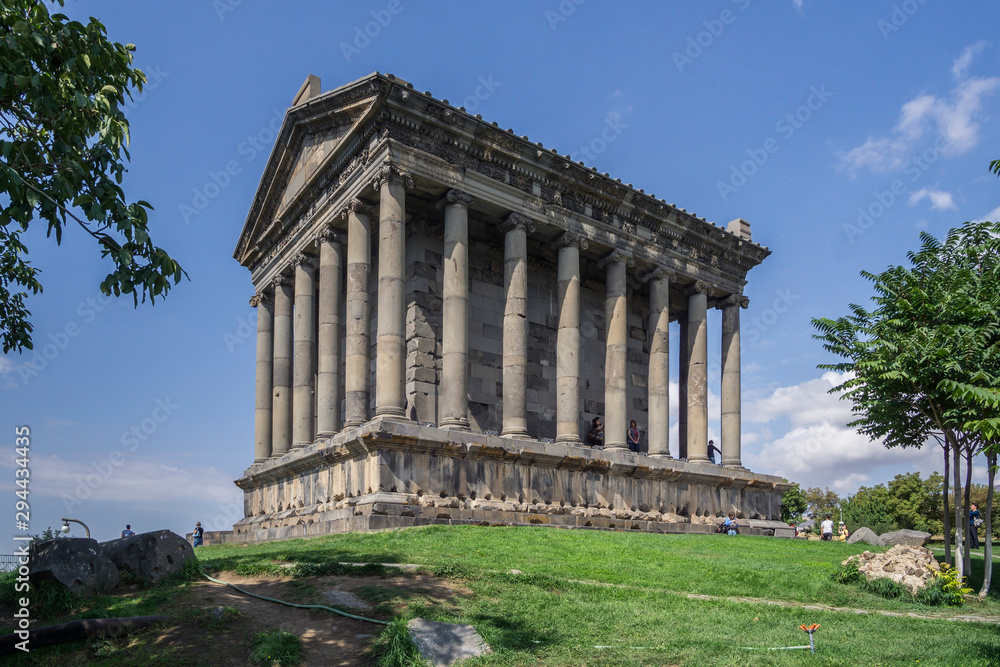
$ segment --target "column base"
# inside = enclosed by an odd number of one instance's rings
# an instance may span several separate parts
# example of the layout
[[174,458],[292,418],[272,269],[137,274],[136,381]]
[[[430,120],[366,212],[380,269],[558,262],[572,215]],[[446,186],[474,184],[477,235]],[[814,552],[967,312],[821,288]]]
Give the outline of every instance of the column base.
[[559,444],[578,445],[582,445],[582,439],[578,436],[556,436],[555,442]]
[[673,460],[673,457],[668,453],[664,453],[666,454],[647,454],[652,458],[654,458],[668,460]]
[[527,440],[533,440],[529,434],[526,430],[518,429],[512,429],[508,430],[501,431],[501,437],[508,438]]
[[440,428],[452,430],[471,431],[471,427],[470,424],[466,418],[460,418],[456,419],[450,419],[442,421],[439,425]]
[[387,421],[408,422],[412,421],[406,415],[405,411],[395,408],[391,409],[387,408],[382,412],[376,411],[376,415],[367,423],[377,423],[383,421]]
[[318,442],[332,437],[336,435],[339,431],[325,431],[317,434],[314,442]]
[[706,464],[717,465],[713,462],[707,457],[690,457],[686,460],[691,463],[708,463]]
[[306,446],[312,445],[314,443],[311,441],[301,441],[299,442],[294,442],[292,445],[292,449],[299,449]]
[[604,446],[604,451],[630,451],[627,445],[623,443],[611,443]]
[[343,429],[356,428],[361,426],[367,422],[367,420],[352,420],[350,421],[345,421],[344,426],[343,424]]

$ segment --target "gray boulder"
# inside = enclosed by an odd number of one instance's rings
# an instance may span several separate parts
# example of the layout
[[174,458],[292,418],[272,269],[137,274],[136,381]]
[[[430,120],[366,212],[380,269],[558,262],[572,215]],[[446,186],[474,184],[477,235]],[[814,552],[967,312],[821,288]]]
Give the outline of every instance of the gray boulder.
[[102,552],[123,572],[156,583],[173,574],[180,572],[186,562],[195,558],[193,548],[183,537],[168,530],[161,530],[108,541],[100,544]]
[[102,551],[96,540],[88,538],[59,538],[32,543],[29,549],[29,579],[33,582],[51,581],[61,585],[75,594],[86,595],[113,589],[119,582],[119,572],[115,565]]
[[894,546],[899,545],[922,547],[931,537],[930,533],[905,529],[882,534],[880,537],[886,545]]
[[873,531],[866,527],[862,527],[849,536],[847,540],[848,543],[864,542],[876,546],[885,546],[885,542],[877,535]]

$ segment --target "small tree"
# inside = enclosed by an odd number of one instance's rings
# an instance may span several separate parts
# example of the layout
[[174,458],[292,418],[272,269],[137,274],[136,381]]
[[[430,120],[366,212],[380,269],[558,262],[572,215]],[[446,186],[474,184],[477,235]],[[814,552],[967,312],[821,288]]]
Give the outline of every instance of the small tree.
[[180,265],[150,239],[147,216],[148,202],[129,203],[121,186],[128,159],[129,125],[122,108],[133,87],[141,91],[145,75],[132,67],[134,46],[108,41],[104,26],[92,17],[86,26],[61,14],[50,15],[44,2],[29,0],[5,0],[0,5],[0,273],[0,338],[4,352],[33,348],[26,298],[42,290],[37,271],[26,258],[28,251],[21,237],[35,219],[41,220],[58,244],[69,220],[93,238],[114,267],[99,286],[105,295],[132,294],[135,304],[164,294],[185,275]]
[[782,521],[791,524],[796,524],[801,520],[802,516],[808,508],[809,504],[799,485],[795,483],[792,488],[785,492],[782,498]]

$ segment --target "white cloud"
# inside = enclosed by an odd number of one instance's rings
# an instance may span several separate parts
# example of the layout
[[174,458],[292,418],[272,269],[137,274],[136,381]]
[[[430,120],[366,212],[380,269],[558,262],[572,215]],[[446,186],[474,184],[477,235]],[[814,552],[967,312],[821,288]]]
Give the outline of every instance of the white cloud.
[[[829,394],[828,390],[848,379],[849,375],[835,372],[826,372],[820,377],[792,386],[776,388],[770,395],[746,404],[743,409],[744,429],[753,424],[760,424],[762,428],[743,434],[743,463],[756,472],[781,476],[806,487],[830,488],[843,496],[854,492],[861,485],[882,482],[899,472],[916,469],[927,471],[936,469],[941,450],[932,444],[919,449],[886,448],[879,442],[874,442],[846,425],[853,420],[850,401],[841,401],[838,394]],[[772,437],[771,428],[785,418],[792,426],[776,438]]]
[[952,195],[948,192],[924,188],[911,194],[907,202],[911,207],[926,198],[930,200],[932,209],[939,210],[946,210],[955,208]]
[[995,221],[1000,221],[1000,206],[997,206],[983,217],[974,221],[974,222]]
[[987,40],[982,40],[965,48],[963,52],[958,58],[953,61],[952,73],[957,80],[962,80],[965,76],[974,56],[981,52],[990,45]]
[[864,167],[874,171],[890,171],[900,169],[920,143],[933,136],[939,136],[944,140],[948,154],[963,154],[980,143],[979,123],[983,110],[983,100],[1000,87],[1000,78],[965,78],[969,66],[974,56],[985,48],[987,42],[980,42],[966,48],[960,57],[954,61],[952,70],[957,80],[955,87],[944,96],[939,97],[931,94],[922,94],[902,105],[898,121],[890,136],[870,136],[860,145],[839,155],[841,167],[853,174]]

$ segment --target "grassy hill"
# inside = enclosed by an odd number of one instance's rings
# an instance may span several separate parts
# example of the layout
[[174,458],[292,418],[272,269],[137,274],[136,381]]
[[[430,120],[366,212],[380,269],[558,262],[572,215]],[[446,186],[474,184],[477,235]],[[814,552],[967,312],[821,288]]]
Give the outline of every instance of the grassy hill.
[[[256,545],[226,545],[198,548],[199,559],[213,576],[252,582],[277,576],[274,585],[301,602],[324,602],[323,591],[340,581],[362,578],[349,587],[377,606],[365,615],[383,619],[418,617],[474,625],[495,651],[472,665],[832,665],[1000,665],[1000,592],[960,608],[922,606],[908,600],[889,600],[831,580],[830,575],[843,560],[868,546],[740,536],[668,535],[533,528],[433,526],[369,534],[337,535]],[[164,653],[155,631],[132,638],[125,649],[148,664],[198,664],[198,652]],[[213,629],[212,644],[240,654],[243,665],[249,653],[249,630],[236,622]],[[154,607],[198,606],[202,583],[180,584],[172,602],[158,602]],[[372,664],[368,650],[375,637],[349,642],[357,656],[313,664]],[[414,564],[418,572],[389,578],[387,567],[347,568],[341,563]],[[768,649],[809,644],[800,624],[820,623],[816,652]],[[277,628],[293,609],[271,605],[268,620]],[[121,664],[110,649],[103,658],[90,651],[87,664]],[[317,628],[331,622],[325,612],[303,612]],[[72,647],[48,650],[63,657],[48,664],[68,665]],[[189,619],[187,627],[196,632],[200,612],[174,610]],[[982,566],[982,556],[974,556],[973,586]],[[377,634],[383,626],[370,626],[362,634]],[[159,589],[132,593],[136,600]],[[134,602],[127,613],[136,613],[142,602]]]

